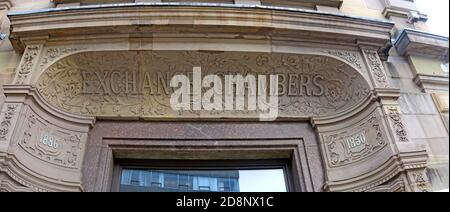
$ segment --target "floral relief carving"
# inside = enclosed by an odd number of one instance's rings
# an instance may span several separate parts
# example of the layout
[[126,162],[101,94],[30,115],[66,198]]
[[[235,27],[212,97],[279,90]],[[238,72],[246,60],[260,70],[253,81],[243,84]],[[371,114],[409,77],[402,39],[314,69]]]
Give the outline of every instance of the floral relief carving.
[[[173,75],[183,73],[189,75],[195,65],[202,67],[202,75],[215,74],[222,76],[226,74],[257,75],[279,74],[286,77],[280,79],[281,83],[288,84],[290,75],[297,75],[296,82],[301,80],[309,86],[296,87],[296,92],[288,92],[288,87],[284,85],[284,93],[280,93],[279,104],[279,117],[300,117],[325,116],[335,114],[346,110],[356,105],[368,96],[370,92],[368,84],[358,72],[348,65],[338,60],[323,56],[284,54],[250,53],[241,53],[233,52],[217,53],[182,51],[117,51],[115,52],[83,52],[66,57],[51,65],[41,76],[37,84],[38,90],[49,103],[65,111],[76,114],[88,116],[111,117],[134,117],[157,118],[186,117],[186,118],[205,117],[211,118],[218,117],[257,117],[258,113],[253,111],[183,111],[177,112],[172,110],[169,103],[172,90],[168,83]],[[313,77],[319,75],[316,82],[324,87],[313,86]],[[87,85],[95,90],[86,92],[83,88]],[[134,79],[143,79],[134,83]]]
[[376,82],[376,86],[384,88],[389,87],[389,86],[386,73],[380,59],[378,55],[378,52],[373,50],[364,50],[367,60],[369,66],[372,74]]
[[340,58],[348,62],[358,68],[358,69],[362,69],[362,64],[359,57],[357,53],[353,52],[345,51],[327,51],[327,53]]
[[45,55],[40,64],[41,67],[43,67],[52,62],[56,59],[64,55],[83,50],[88,48],[82,47],[66,47],[64,48],[51,48],[47,49]]
[[400,142],[407,142],[409,141],[408,137],[407,132],[404,125],[402,121],[401,115],[399,111],[398,107],[389,107],[388,110],[388,115],[393,124],[393,128]]
[[16,82],[16,84],[24,84],[27,79],[28,79],[31,72],[35,64],[41,47],[37,45],[33,45],[27,47],[23,56],[22,59],[20,66],[18,70],[18,74]]
[[333,134],[323,135],[329,166],[332,167],[337,167],[347,165],[361,160],[377,152],[387,145],[387,140],[382,131],[379,116],[372,115],[360,124],[350,129]]
[[6,137],[9,133],[11,126],[11,122],[16,112],[16,110],[18,107],[18,105],[16,104],[9,104],[6,106],[6,110],[3,121],[0,124],[0,140],[6,140]]
[[19,146],[23,148],[28,153],[46,162],[68,168],[78,168],[79,166],[82,143],[81,144],[82,134],[71,132],[62,129],[58,129],[55,127],[47,126],[46,122],[36,115],[29,111],[23,130],[23,134],[19,141]]

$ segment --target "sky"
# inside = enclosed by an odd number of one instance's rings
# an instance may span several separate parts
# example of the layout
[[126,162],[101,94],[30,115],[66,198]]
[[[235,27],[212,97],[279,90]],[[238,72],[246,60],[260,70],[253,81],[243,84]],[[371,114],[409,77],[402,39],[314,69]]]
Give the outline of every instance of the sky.
[[415,0],[416,4],[418,7],[421,13],[427,14],[429,18],[427,22],[431,33],[437,34],[449,37],[449,0]]

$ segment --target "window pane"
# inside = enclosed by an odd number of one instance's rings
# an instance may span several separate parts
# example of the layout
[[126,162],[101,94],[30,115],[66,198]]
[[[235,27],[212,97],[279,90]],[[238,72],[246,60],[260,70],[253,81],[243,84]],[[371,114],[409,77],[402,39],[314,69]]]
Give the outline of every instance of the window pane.
[[265,169],[243,170],[156,170],[134,169],[123,169],[121,175],[121,180],[120,191],[171,192],[287,192],[284,169],[279,169]]

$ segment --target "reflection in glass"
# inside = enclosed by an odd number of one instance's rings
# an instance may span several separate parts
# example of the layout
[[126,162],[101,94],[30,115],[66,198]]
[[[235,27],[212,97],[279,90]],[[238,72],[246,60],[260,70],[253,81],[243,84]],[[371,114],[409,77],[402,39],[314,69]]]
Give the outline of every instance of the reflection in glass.
[[120,191],[127,192],[287,192],[286,185],[283,169],[237,170],[155,170],[133,169],[123,169],[121,174],[120,187]]

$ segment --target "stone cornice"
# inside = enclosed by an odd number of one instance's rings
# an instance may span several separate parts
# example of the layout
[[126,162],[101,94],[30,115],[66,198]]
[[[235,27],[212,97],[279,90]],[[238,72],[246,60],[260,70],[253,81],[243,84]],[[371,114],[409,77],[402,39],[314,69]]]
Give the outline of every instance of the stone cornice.
[[[397,17],[408,18],[409,14],[410,16],[410,11],[400,10],[399,9],[385,8],[382,13],[386,18]],[[428,15],[419,13],[418,12],[419,18],[422,21],[427,21],[428,19]]]
[[431,75],[417,74],[415,78],[413,79],[416,84],[425,92],[434,91],[438,90],[439,91],[447,91],[448,93],[449,85],[449,77],[447,76],[437,76]]
[[232,35],[243,34],[263,36],[267,39],[273,39],[279,37],[284,40],[298,40],[303,39],[311,41],[334,43],[350,45],[356,45],[357,40],[366,41],[381,46],[390,41],[390,32],[394,24],[388,21],[373,20],[339,14],[298,9],[250,5],[182,3],[173,4],[169,3],[135,3],[131,4],[117,4],[73,7],[67,8],[57,8],[21,13],[9,13],[12,27],[11,38],[16,51],[23,51],[25,45],[24,40],[34,36],[49,36],[50,39],[65,36],[89,35],[116,36],[124,35],[130,37],[148,36],[152,37],[160,33],[171,36],[189,34]]
[[[343,0],[304,0],[300,1],[296,0],[287,0],[283,1],[286,2],[294,4],[306,4],[314,6],[320,5],[323,6],[327,6],[340,8],[342,6]],[[78,3],[87,4],[85,3],[93,4],[97,4],[116,3],[120,3],[127,2],[127,0],[52,0],[54,3],[59,4],[74,3]],[[129,3],[130,0],[128,0]],[[201,0],[198,1],[201,2]]]
[[399,54],[404,56],[415,55],[427,56],[441,59],[448,62],[449,52],[449,42],[448,37],[445,37],[421,31],[414,30],[410,29],[406,29],[401,32],[399,36],[396,40],[394,44]]

